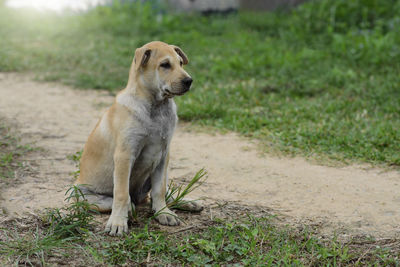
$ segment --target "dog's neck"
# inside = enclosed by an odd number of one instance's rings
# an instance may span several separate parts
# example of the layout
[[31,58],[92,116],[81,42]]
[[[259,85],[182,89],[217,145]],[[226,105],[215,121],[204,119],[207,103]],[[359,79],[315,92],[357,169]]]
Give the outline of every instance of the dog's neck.
[[164,104],[169,102],[171,98],[168,98],[164,95],[161,94],[160,90],[156,89],[157,88],[152,89],[146,88],[148,89],[144,89],[140,84],[136,83],[131,83],[126,87],[126,91],[135,98],[148,105],[152,107],[157,107]]

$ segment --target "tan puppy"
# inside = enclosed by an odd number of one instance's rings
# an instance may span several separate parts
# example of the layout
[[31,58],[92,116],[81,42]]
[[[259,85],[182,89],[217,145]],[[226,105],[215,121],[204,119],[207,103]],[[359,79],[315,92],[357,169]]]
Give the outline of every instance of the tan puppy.
[[[144,200],[151,189],[152,207],[155,213],[162,211],[156,218],[163,225],[178,225],[180,221],[173,212],[166,207],[167,173],[169,146],[177,121],[176,105],[172,97],[182,95],[190,89],[192,79],[187,72],[183,69],[183,65],[188,63],[188,58],[179,47],[156,41],[147,44],[135,50],[135,56],[130,69],[127,87],[118,94],[113,104],[104,114],[89,137],[83,152],[80,165],[80,175],[76,182],[89,202],[96,205],[99,211],[104,212],[113,210],[105,228],[112,235],[120,235],[128,230],[128,213],[131,209],[131,201],[136,204]],[[199,211],[203,208],[194,202],[189,202],[185,209]]]

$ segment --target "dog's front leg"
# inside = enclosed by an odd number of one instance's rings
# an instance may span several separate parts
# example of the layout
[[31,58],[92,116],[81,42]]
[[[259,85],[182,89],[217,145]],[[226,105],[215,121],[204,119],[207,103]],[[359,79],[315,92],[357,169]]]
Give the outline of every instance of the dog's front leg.
[[129,181],[131,169],[134,160],[133,155],[129,150],[121,148],[122,149],[117,149],[114,155],[114,180],[113,197],[112,212],[105,229],[111,235],[121,235],[125,232],[128,232],[128,215],[130,208],[131,202],[129,192]]
[[161,161],[154,171],[151,176],[152,189],[151,190],[152,208],[155,213],[155,217],[158,222],[164,225],[168,225],[172,226],[180,224],[180,221],[175,213],[170,210],[166,205],[166,199],[165,201],[167,183],[165,174],[167,167],[167,157],[164,155]]

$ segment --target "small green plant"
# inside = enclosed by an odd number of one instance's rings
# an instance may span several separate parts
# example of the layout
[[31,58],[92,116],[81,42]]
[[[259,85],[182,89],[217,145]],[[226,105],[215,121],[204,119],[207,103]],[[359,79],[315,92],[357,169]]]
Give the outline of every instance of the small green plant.
[[67,156],[68,159],[73,161],[75,163],[77,170],[71,173],[75,179],[78,178],[78,177],[80,173],[80,161],[83,151],[84,150],[80,150],[73,154]]
[[81,151],[78,151],[73,154],[67,156],[67,158],[73,161],[77,164],[77,167],[79,167],[79,162],[81,158],[83,151],[84,150],[79,150]]
[[166,196],[166,200],[168,207],[178,209],[186,203],[185,197],[200,186],[201,186],[205,179],[207,173],[204,168],[199,170],[189,182],[186,186],[182,185],[177,186],[173,181],[171,181],[168,187],[169,189]]
[[[172,180],[168,186],[168,191],[166,195],[166,200],[167,206],[155,213],[149,219],[148,223],[153,219],[159,215],[164,213],[166,208],[185,210],[185,205],[190,201],[185,199],[185,197],[202,184],[207,173],[204,168],[198,171],[189,182],[186,186],[182,185],[177,186]],[[136,220],[137,218],[137,214],[132,212]],[[182,221],[182,218],[179,218],[179,216],[175,216],[180,220]]]
[[70,203],[66,207],[62,208],[48,209],[46,216],[46,220],[49,224],[49,230],[54,235],[60,238],[66,238],[71,237],[80,238],[84,238],[87,233],[93,228],[94,218],[94,214],[98,213],[96,210],[94,205],[87,202],[81,189],[76,185],[72,185],[66,192],[67,196],[65,200]]

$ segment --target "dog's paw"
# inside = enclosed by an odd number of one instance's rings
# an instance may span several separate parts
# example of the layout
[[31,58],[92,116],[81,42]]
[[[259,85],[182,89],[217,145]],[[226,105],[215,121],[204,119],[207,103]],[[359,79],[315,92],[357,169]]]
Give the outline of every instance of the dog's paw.
[[180,221],[176,214],[171,211],[167,210],[169,211],[160,212],[160,214],[155,217],[158,222],[163,225],[175,226],[180,225],[181,222]]
[[173,208],[185,211],[195,212],[199,212],[203,210],[203,206],[201,204],[196,201],[190,200],[184,200],[175,207]]
[[105,230],[107,233],[108,231],[111,236],[119,235],[117,236],[122,236],[123,234],[128,232],[128,218],[123,216],[113,216],[111,215],[107,223]]

